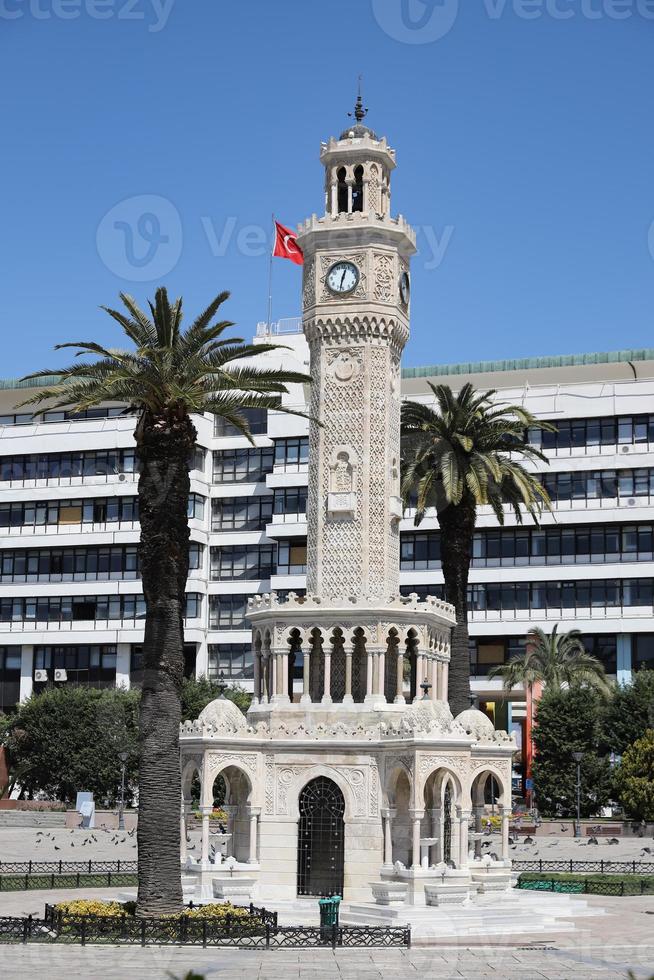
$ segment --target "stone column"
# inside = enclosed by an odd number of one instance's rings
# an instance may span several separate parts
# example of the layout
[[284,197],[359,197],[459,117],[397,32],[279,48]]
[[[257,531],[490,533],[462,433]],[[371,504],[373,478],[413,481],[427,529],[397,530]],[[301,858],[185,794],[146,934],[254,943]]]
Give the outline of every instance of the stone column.
[[347,186],[347,209],[348,213],[352,213],[353,197],[353,181],[351,177],[346,180]]
[[353,704],[352,683],[352,677],[354,644],[350,642],[344,642],[343,646],[345,659],[345,691],[343,699],[343,704]]
[[269,703],[270,699],[270,676],[269,665],[270,659],[268,654],[262,653],[261,657],[262,673],[263,684],[262,689],[262,703]]
[[393,866],[392,853],[392,820],[395,813],[390,807],[381,811],[384,821],[384,847],[383,866],[389,868]]
[[464,869],[468,869],[468,822],[471,815],[469,811],[463,810],[457,806],[457,814],[459,825],[459,868]]
[[510,860],[509,849],[509,827],[511,812],[511,808],[502,806],[500,809],[501,819],[501,857],[504,862]]
[[409,809],[409,813],[412,820],[412,869],[419,869],[421,866],[420,842],[421,832],[421,822],[425,810]]
[[431,685],[430,696],[431,701],[435,702],[439,700],[438,695],[438,662],[435,658],[431,658],[429,662],[430,670],[430,681]]
[[255,807],[249,806],[249,851],[248,864],[258,864],[257,842],[258,832],[258,823],[261,807]]
[[397,649],[396,672],[396,689],[395,704],[405,704],[404,689],[404,675],[403,671],[404,667],[404,647],[401,639]]
[[437,687],[437,697],[439,701],[445,700],[443,693],[443,665],[442,661],[437,661],[436,669]]
[[[484,807],[478,805],[473,807],[474,829],[476,833],[482,833],[482,818]],[[480,838],[474,842],[474,855],[477,860],[481,858],[482,854],[482,842]]]
[[332,217],[336,216],[338,212],[338,185],[336,181],[331,183],[331,213]]
[[443,837],[442,812],[441,807],[430,809],[431,825],[431,836],[437,839],[437,843],[432,847],[433,855],[433,863],[438,864],[442,862],[443,858]]
[[366,647],[366,691],[365,700],[369,702],[373,694],[373,651],[370,647]]
[[286,653],[282,653],[281,657],[282,671],[282,688],[281,695],[284,700],[292,701],[291,692],[289,682],[289,663],[290,653],[288,650]]
[[414,701],[418,701],[422,699],[423,693],[420,688],[420,686],[425,679],[425,659],[424,654],[419,650],[416,654],[416,689]]
[[213,806],[202,806],[199,808],[202,816],[201,849],[201,863],[204,865],[209,862],[209,835],[210,821],[209,817],[212,812]]
[[323,643],[324,673],[324,681],[322,701],[323,704],[332,704],[331,691],[331,645],[328,638],[326,643]]
[[385,692],[385,660],[386,652],[384,648],[383,648],[378,651],[377,660],[377,694],[381,700],[386,701]]
[[254,653],[253,678],[253,703],[258,704],[261,700],[261,651],[255,648]]
[[448,682],[449,666],[449,662],[444,662],[443,665],[442,677],[443,691],[443,695],[442,700],[449,703],[448,690]]
[[310,684],[311,656],[307,650],[303,650],[303,692],[301,698],[301,703],[304,704],[311,703]]

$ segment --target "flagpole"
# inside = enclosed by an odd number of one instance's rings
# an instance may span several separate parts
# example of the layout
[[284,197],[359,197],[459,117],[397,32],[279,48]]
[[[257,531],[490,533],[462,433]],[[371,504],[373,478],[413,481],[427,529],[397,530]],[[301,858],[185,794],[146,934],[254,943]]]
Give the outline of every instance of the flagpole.
[[273,260],[273,256],[275,245],[275,216],[273,212],[272,216],[273,238],[270,252],[269,261],[268,286],[268,305],[267,316],[268,332],[271,333],[272,307],[272,282]]

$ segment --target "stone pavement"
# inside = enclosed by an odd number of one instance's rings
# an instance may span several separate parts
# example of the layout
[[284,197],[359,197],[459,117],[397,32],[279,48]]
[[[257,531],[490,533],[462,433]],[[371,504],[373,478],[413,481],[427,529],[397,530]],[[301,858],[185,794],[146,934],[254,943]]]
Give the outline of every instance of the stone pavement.
[[332,980],[430,980],[434,978],[463,978],[473,980],[482,977],[510,980],[569,980],[573,978],[625,978],[630,969],[638,980],[651,977],[654,946],[635,957],[633,950],[624,946],[606,947],[599,951],[548,948],[499,948],[483,947],[398,950],[283,950],[270,952],[227,950],[188,950],[177,948],[138,948],[6,946],[2,948],[2,975],[13,978],[38,978],[46,975],[48,980],[70,980],[71,976],[109,980],[165,980],[170,977],[183,978],[190,969],[210,980]]

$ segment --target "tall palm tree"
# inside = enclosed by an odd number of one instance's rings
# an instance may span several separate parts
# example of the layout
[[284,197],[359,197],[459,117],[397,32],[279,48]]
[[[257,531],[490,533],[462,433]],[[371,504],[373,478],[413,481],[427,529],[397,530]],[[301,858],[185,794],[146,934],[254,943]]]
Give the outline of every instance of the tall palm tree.
[[575,629],[559,634],[557,623],[549,636],[539,626],[528,630],[524,652],[513,656],[507,663],[494,667],[489,673],[489,677],[502,677],[504,689],[508,691],[522,683],[527,689],[539,682],[550,688],[560,689],[564,684],[568,686],[583,684],[594,687],[603,694],[611,690],[602,662],[585,650],[580,630]]
[[504,503],[512,508],[520,524],[525,510],[537,521],[543,507],[550,507],[549,497],[535,474],[527,470],[520,459],[547,462],[546,457],[527,442],[527,430],[532,424],[551,429],[547,423],[539,422],[521,406],[493,402],[494,391],[478,392],[468,383],[455,395],[449,386],[429,384],[436,406],[408,401],[402,405],[403,458],[402,496],[406,507],[415,498],[415,525],[419,526],[428,507],[435,507],[440,527],[440,545],[446,600],[454,605],[456,613],[449,678],[449,701],[455,715],[469,706],[470,686],[467,610],[467,589],[478,506],[490,505],[499,523],[504,524]]
[[223,418],[251,439],[244,408],[280,408],[280,398],[289,383],[305,383],[311,379],[301,373],[265,368],[250,361],[265,352],[279,349],[271,344],[252,345],[224,334],[233,323],[214,319],[229,293],[221,292],[187,330],[182,330],[182,299],[170,303],[165,288],[159,288],[148,317],[128,295],[120,294],[127,313],[104,308],[122,328],[134,347],[130,350],[108,349],[92,341],[57,345],[77,349],[77,355],[97,355],[93,362],[79,362],[61,371],[44,370],[27,376],[26,382],[56,374],[58,379],[24,402],[45,409],[67,407],[79,412],[107,401],[124,403],[137,418],[134,435],[139,466],[138,498],[141,529],[139,560],[146,610],[144,646],[144,675],[141,700],[139,745],[138,914],[152,916],[180,910],[182,902],[180,871],[180,768],[179,745],[180,697],[183,674],[183,611],[188,570],[189,532],[187,513],[189,494],[189,466],[197,435],[190,414],[210,413]]

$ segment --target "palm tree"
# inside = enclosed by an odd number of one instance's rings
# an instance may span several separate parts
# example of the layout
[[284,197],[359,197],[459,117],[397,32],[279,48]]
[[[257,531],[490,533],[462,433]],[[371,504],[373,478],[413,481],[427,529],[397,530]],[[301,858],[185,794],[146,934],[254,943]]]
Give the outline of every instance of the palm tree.
[[403,461],[402,495],[406,507],[415,496],[415,526],[420,524],[429,505],[435,507],[440,527],[440,545],[446,600],[455,606],[456,624],[453,630],[449,682],[449,701],[455,715],[469,706],[470,686],[467,610],[467,590],[477,512],[479,505],[490,505],[499,523],[504,524],[504,503],[510,506],[521,524],[524,510],[537,520],[543,507],[550,507],[549,497],[535,474],[528,471],[518,459],[547,461],[542,453],[527,442],[527,430],[532,424],[551,429],[547,423],[539,422],[522,407],[493,402],[494,391],[478,392],[468,383],[455,395],[449,386],[428,384],[436,400],[436,407],[408,401],[402,407]]
[[27,376],[26,381],[58,375],[58,379],[22,403],[40,406],[40,410],[67,407],[79,412],[108,401],[124,403],[137,418],[134,435],[139,466],[138,498],[141,529],[139,560],[146,609],[139,742],[138,913],[149,917],[176,911],[182,906],[180,871],[180,769],[179,746],[180,698],[183,675],[183,611],[188,570],[189,532],[187,513],[189,494],[189,466],[197,435],[190,414],[210,413],[223,418],[251,439],[244,408],[281,409],[280,398],[289,383],[305,383],[311,379],[302,374],[257,366],[249,361],[278,347],[271,344],[246,344],[239,338],[224,336],[231,321],[213,321],[229,293],[221,292],[187,330],[181,330],[182,299],[170,303],[165,288],[159,288],[148,317],[128,295],[120,294],[127,313],[104,308],[125,332],[135,349],[108,349],[92,341],[56,345],[75,348],[78,355],[97,355],[92,362],[79,362],[61,371],[44,370]]
[[539,682],[550,688],[560,689],[565,685],[589,685],[606,694],[611,690],[602,662],[585,650],[580,630],[575,629],[559,634],[557,623],[549,636],[539,626],[528,630],[524,652],[513,656],[507,663],[496,666],[489,673],[489,677],[501,677],[506,692],[520,684],[528,688]]

